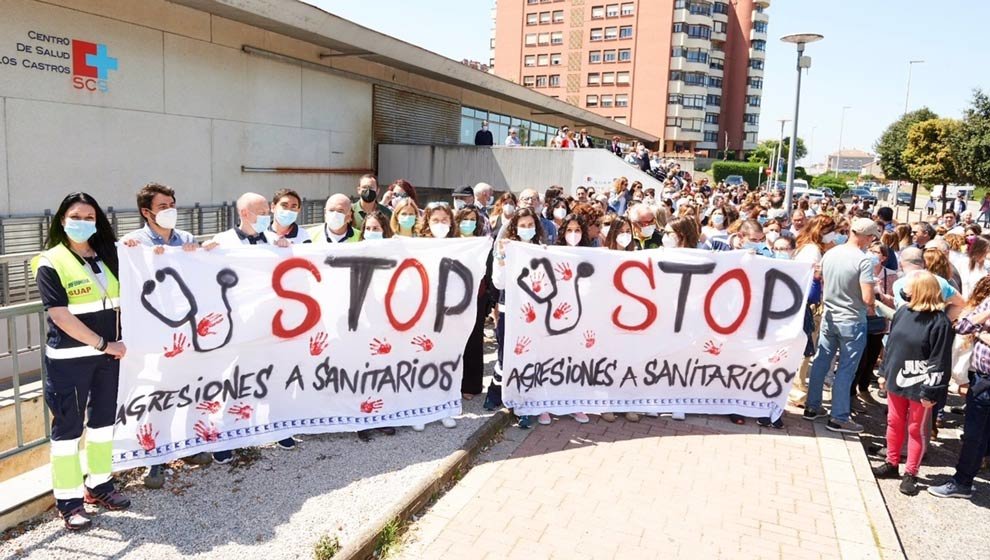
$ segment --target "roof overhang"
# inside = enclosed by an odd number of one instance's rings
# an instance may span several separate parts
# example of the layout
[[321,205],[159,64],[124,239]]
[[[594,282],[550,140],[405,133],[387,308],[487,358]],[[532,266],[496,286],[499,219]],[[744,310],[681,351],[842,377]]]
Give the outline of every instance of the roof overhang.
[[358,57],[531,108],[540,114],[556,115],[573,120],[575,125],[595,126],[609,133],[634,138],[650,143],[658,141],[658,137],[564,102],[494,75],[471,68],[459,62],[367,28],[297,0],[168,0],[171,2],[334,50],[336,55]]

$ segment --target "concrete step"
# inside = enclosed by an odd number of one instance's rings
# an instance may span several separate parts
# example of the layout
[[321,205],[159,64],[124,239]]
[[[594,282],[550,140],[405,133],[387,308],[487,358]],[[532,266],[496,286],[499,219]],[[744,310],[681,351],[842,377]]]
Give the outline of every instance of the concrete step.
[[51,471],[49,465],[45,464],[32,470],[16,476],[0,483],[0,532],[39,515],[54,505],[54,499],[52,493]]

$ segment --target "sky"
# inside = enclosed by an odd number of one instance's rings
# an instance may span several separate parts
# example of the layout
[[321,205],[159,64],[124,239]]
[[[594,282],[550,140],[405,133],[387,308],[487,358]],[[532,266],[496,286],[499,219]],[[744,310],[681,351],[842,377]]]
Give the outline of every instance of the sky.
[[[798,134],[811,152],[804,165],[822,161],[839,147],[841,129],[842,148],[872,151],[874,143],[887,126],[904,112],[909,60],[925,60],[913,66],[909,104],[909,111],[926,106],[942,117],[961,118],[975,87],[990,91],[990,72],[984,62],[990,59],[990,45],[983,39],[990,16],[990,0],[772,0],[769,15],[768,44],[760,125],[760,140],[779,138],[780,119],[793,117],[796,76],[796,54],[794,45],[778,41],[781,36],[793,33],[820,33],[826,39],[808,46],[805,54],[812,58],[812,67],[803,76]],[[308,0],[312,4],[357,23],[456,60],[469,59],[488,62],[492,0]],[[849,106],[843,123],[841,107]],[[790,136],[790,122],[784,135]]]

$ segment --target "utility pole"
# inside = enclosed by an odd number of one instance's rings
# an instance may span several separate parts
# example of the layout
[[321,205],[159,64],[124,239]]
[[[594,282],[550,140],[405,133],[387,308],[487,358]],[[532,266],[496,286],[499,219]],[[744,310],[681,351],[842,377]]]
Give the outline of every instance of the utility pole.
[[838,177],[841,166],[842,136],[843,138],[844,124],[845,112],[852,107],[849,106],[842,106],[842,115],[840,121],[840,125],[839,144],[836,161],[835,177]]
[[791,121],[791,119],[778,119],[781,125],[779,140],[773,162],[773,178],[774,186],[776,187],[779,177],[779,163],[782,156],[782,150],[785,124]]
[[913,64],[917,64],[924,63],[924,60],[912,60],[908,62],[909,70],[907,84],[904,109],[904,113],[905,115],[908,111],[911,81]]

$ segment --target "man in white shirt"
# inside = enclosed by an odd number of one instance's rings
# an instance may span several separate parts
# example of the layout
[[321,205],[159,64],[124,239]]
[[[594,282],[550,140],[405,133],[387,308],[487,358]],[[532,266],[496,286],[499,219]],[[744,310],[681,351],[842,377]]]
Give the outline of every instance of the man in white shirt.
[[507,136],[503,144],[508,147],[516,147],[521,146],[521,141],[518,137],[517,132],[515,128],[510,128]]

